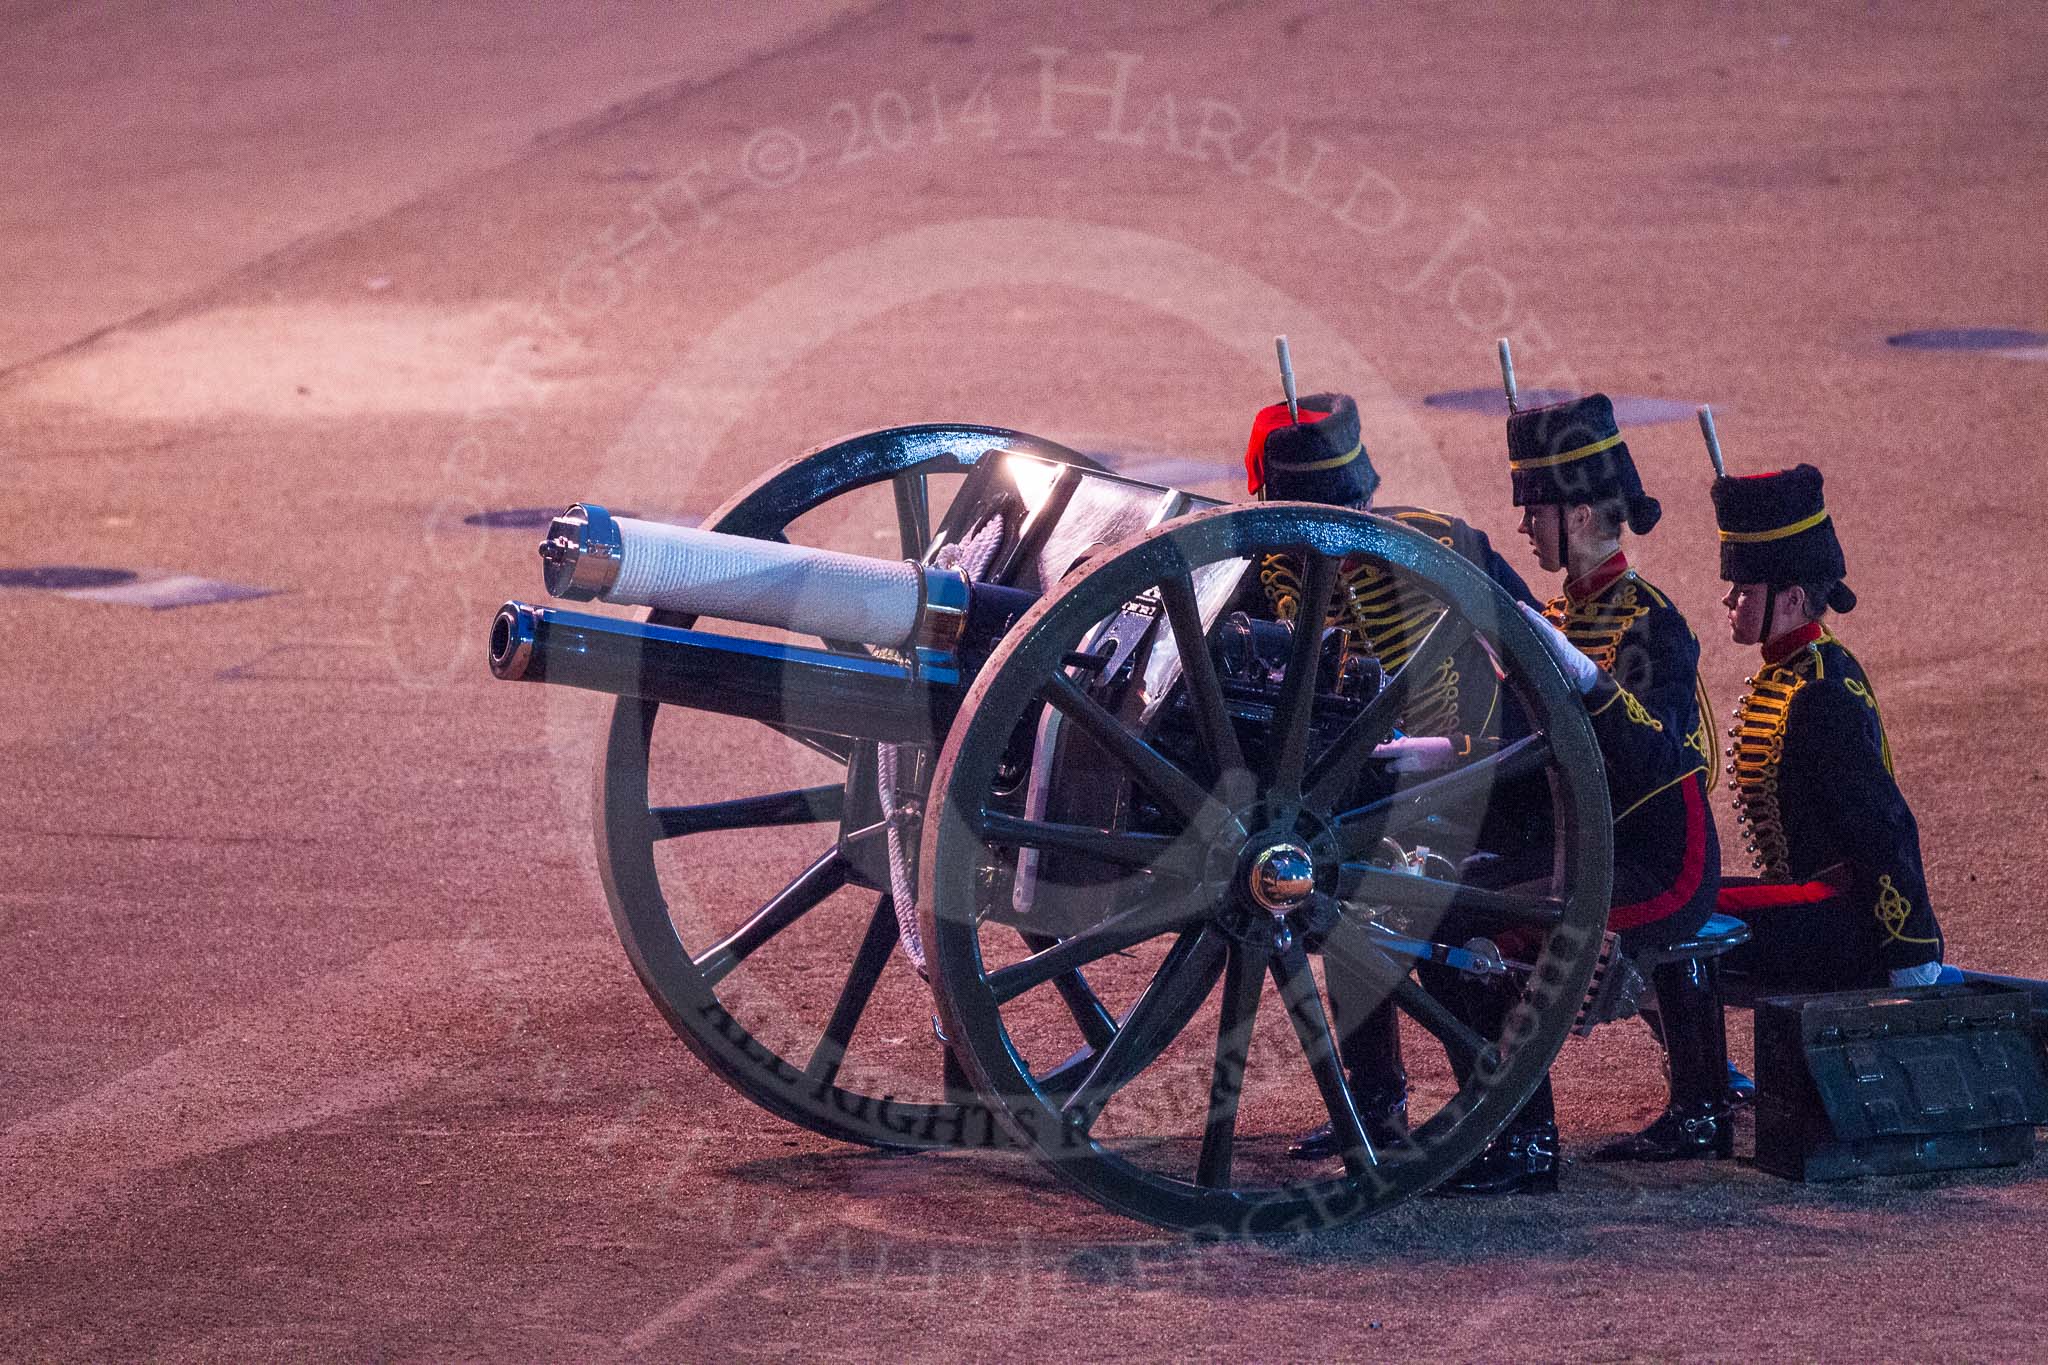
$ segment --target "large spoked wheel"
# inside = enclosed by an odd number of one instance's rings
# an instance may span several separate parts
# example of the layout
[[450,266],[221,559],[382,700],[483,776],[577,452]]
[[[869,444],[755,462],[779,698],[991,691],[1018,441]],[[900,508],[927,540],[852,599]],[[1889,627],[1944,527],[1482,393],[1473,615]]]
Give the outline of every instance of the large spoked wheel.
[[[930,991],[898,953],[899,926],[874,854],[881,828],[844,829],[843,817],[875,792],[875,744],[794,730],[779,734],[752,723],[623,697],[613,711],[596,791],[599,864],[616,928],[641,983],[676,1033],[718,1075],[765,1110],[823,1135],[878,1147],[915,1148],[1003,1141],[987,1109],[949,1097],[932,1027]],[[1017,451],[1094,467],[1094,461],[1052,443],[1004,428],[920,424],[865,434],[818,449],[767,474],[705,520],[707,529],[887,556],[922,557],[938,512],[966,473],[992,451]],[[654,610],[650,622],[688,628],[695,618]]]
[[[924,838],[922,928],[940,1010],[968,1075],[1008,1126],[1068,1181],[1105,1205],[1167,1227],[1226,1236],[1325,1227],[1364,1215],[1431,1186],[1475,1156],[1533,1093],[1567,1034],[1600,952],[1610,888],[1611,821],[1602,765],[1584,709],[1504,594],[1473,567],[1424,535],[1369,516],[1303,503],[1202,512],[1132,540],[1031,610],[986,665],[939,757]],[[1198,606],[1198,587],[1222,566],[1271,553],[1297,555],[1305,603],[1328,601],[1342,570],[1370,563],[1443,607],[1433,628],[1373,698],[1344,710],[1319,686],[1317,633],[1296,632],[1263,714],[1248,714],[1240,688],[1227,697]],[[1427,777],[1400,777],[1373,755],[1418,687],[1475,635],[1497,662],[1530,733],[1468,765]],[[1390,1003],[1403,1029],[1439,1046],[1445,1079],[1435,1096],[1411,1095],[1412,1136],[1375,1147],[1353,1102],[1316,974],[1318,958],[1374,985],[1363,1009]],[[1115,818],[1091,824],[1036,818],[1003,791],[1004,757],[1051,712],[1089,744],[1070,746],[1051,783],[1129,787]],[[1157,604],[1156,648],[1177,649],[1184,672],[1169,705],[1135,708],[1087,657],[1098,624],[1134,603]],[[984,893],[1022,849],[1056,850],[1069,882],[1086,883],[1097,917],[1019,947],[1015,910]],[[1451,829],[1478,830],[1508,793],[1535,792],[1534,821],[1514,821],[1547,877],[1486,883],[1468,861],[1388,858]],[[1479,963],[1496,947],[1511,966],[1485,980],[1516,997],[1497,1035],[1481,1036],[1437,966],[1427,988],[1414,970],[1438,936]],[[1082,971],[1114,1023],[1113,1037],[1078,1044],[1052,983]],[[1333,1123],[1345,1155],[1318,1167],[1288,1160],[1286,1140],[1322,1120]]]

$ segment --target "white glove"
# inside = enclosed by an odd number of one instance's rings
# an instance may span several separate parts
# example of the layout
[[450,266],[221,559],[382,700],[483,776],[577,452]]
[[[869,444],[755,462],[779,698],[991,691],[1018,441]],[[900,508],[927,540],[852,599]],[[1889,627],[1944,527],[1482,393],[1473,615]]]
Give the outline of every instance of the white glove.
[[1570,642],[1567,636],[1541,614],[1524,603],[1517,603],[1518,608],[1529,623],[1537,632],[1546,649],[1581,695],[1591,692],[1601,675],[1599,666]]
[[1943,964],[1937,960],[1918,966],[1907,968],[1892,969],[1888,974],[1891,985],[1896,988],[1936,985],[1942,976]]
[[1449,738],[1434,736],[1408,736],[1394,739],[1378,745],[1373,752],[1376,759],[1389,760],[1390,771],[1399,774],[1433,773],[1450,768],[1456,760],[1455,746]]

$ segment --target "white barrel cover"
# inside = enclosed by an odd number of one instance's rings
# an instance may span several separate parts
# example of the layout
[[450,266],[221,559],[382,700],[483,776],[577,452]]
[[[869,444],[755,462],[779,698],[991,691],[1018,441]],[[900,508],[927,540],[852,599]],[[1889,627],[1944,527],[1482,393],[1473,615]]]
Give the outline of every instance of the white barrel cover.
[[894,647],[909,642],[916,632],[922,573],[916,565],[635,519],[616,518],[621,544],[619,573],[602,599],[777,627],[834,640]]

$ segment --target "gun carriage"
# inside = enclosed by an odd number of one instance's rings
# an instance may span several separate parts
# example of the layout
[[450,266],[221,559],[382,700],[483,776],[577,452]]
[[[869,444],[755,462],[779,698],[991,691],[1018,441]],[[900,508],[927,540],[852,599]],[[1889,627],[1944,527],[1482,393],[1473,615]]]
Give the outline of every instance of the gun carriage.
[[[1117,476],[1052,443],[997,427],[924,425],[875,432],[815,450],[757,481],[693,531],[572,507],[541,546],[551,593],[650,607],[643,620],[508,603],[491,626],[495,674],[616,693],[596,790],[599,861],[614,921],[638,977],[677,1035],[721,1077],[765,1110],[826,1136],[882,1148],[1022,1146],[1098,1202],[1165,1227],[1228,1235],[1334,1225],[1422,1191],[1473,1158],[1530,1095],[1580,1015],[1602,954],[1612,828],[1601,763],[1583,708],[1504,593],[1445,546],[1388,520],[1309,503],[1222,504]],[[1372,1143],[1345,1087],[1316,959],[1342,960],[1452,1063],[1399,1145]],[[1375,754],[1424,680],[1471,640],[1486,650],[1520,721],[1511,742],[1447,773],[1405,777]],[[1391,576],[1422,622],[1420,642],[1390,675],[1317,622],[1362,566]],[[1499,1037],[1480,1037],[1416,979],[1422,965],[1519,978],[1523,996]],[[1503,890],[1463,871],[1509,791],[1529,794],[1517,836],[1548,855],[1549,878]],[[1308,1168],[1284,1159],[1285,1135],[1328,1118],[1343,1141],[1342,1163]],[[1247,610],[1261,565],[1295,574],[1295,621]],[[790,786],[747,759],[757,727],[809,770]],[[819,536],[886,537],[896,558],[878,559],[805,545]],[[758,895],[743,888],[774,846],[796,875]]]

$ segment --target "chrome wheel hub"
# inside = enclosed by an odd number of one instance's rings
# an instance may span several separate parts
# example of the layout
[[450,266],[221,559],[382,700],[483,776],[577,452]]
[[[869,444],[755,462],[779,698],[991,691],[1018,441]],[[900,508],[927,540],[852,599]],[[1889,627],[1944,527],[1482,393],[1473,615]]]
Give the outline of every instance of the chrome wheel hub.
[[1306,904],[1314,892],[1314,862],[1307,849],[1298,844],[1288,842],[1273,845],[1263,850],[1252,860],[1248,874],[1248,890],[1255,903],[1275,916],[1284,915]]

